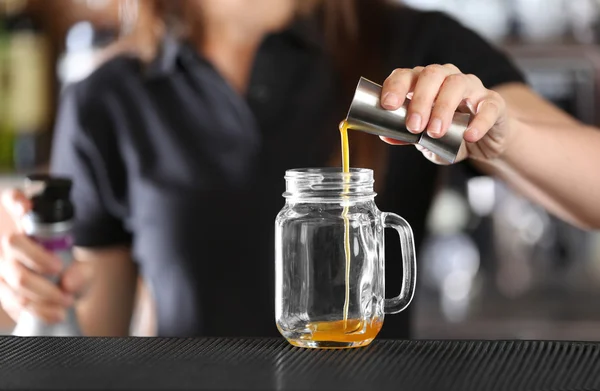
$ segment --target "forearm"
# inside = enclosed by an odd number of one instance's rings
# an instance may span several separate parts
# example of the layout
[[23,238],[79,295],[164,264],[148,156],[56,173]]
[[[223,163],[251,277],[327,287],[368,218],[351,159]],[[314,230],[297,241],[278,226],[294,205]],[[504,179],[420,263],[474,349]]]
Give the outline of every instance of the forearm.
[[600,139],[600,131],[593,128],[584,126],[574,121],[567,124],[562,121],[557,121],[557,125],[541,123],[535,120],[526,121],[513,119],[509,125],[513,136],[507,148],[500,158],[485,164],[481,164],[482,168],[506,181],[513,188],[533,201],[540,204],[559,217],[581,228],[592,229],[600,227]]
[[91,286],[78,303],[77,312],[84,334],[88,336],[127,336],[129,333],[134,305],[137,282],[137,269],[130,256],[130,251],[125,248],[111,248],[102,250],[77,249],[76,254],[78,260],[91,263],[93,276]]

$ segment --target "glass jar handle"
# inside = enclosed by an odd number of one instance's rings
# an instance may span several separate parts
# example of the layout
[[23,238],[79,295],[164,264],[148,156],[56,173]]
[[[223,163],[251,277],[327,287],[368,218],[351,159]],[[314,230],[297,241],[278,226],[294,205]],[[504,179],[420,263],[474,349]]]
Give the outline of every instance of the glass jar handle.
[[409,224],[401,217],[392,213],[382,213],[382,220],[385,228],[393,228],[398,232],[401,244],[402,259],[403,267],[403,280],[400,294],[396,297],[385,300],[384,310],[386,314],[396,314],[406,309],[411,302],[415,293],[416,281],[416,262],[414,238],[412,230]]

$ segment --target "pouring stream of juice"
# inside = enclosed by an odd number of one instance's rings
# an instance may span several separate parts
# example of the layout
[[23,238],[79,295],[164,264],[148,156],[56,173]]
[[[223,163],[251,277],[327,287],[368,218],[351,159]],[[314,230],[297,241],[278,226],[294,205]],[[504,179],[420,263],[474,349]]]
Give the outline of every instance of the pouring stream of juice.
[[[350,225],[348,217],[348,210],[349,206],[345,204],[342,214],[344,221],[344,240],[345,264],[345,300],[343,310],[343,315],[344,329],[347,330],[347,326],[350,297],[350,268],[351,264],[350,241]],[[339,126],[341,137],[342,165],[343,172],[349,174],[350,170],[349,152],[348,133],[348,125],[347,121],[342,121]],[[345,175],[344,180],[345,186],[342,194],[347,195],[349,189],[347,185],[349,177]]]
[[[344,242],[345,264],[345,297],[343,311],[343,319],[339,321],[333,321],[311,322],[306,326],[313,331],[309,336],[302,337],[314,341],[331,341],[357,343],[351,347],[363,346],[369,343],[378,333],[382,326],[382,320],[378,318],[367,320],[359,318],[355,319],[349,319],[350,294],[350,287],[351,283],[350,278],[351,262],[350,235],[349,206],[346,202],[343,207],[342,216],[344,223]],[[344,173],[350,173],[348,131],[349,125],[346,121],[342,121],[339,126],[341,136],[342,158],[342,168]],[[349,192],[349,176],[345,176],[342,195],[347,201]]]

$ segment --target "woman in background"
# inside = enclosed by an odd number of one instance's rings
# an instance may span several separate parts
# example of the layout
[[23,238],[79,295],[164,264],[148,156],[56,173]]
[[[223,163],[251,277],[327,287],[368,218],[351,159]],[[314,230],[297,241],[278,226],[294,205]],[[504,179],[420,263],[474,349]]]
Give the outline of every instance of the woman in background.
[[[140,26],[131,38],[136,51],[116,57],[64,94],[57,124],[52,172],[74,178],[73,196],[78,216],[75,229],[77,262],[64,272],[59,289],[37,273],[59,273],[59,262],[20,233],[4,239],[4,258],[0,264],[0,295],[3,307],[14,319],[25,309],[51,322],[61,319],[76,297],[82,327],[87,335],[126,335],[129,331],[137,275],[141,275],[151,291],[156,311],[156,334],[166,336],[276,336],[273,302],[273,219],[282,206],[283,176],[285,169],[312,166],[340,165],[338,124],[345,114],[359,76],[385,82],[381,101],[387,109],[397,108],[412,91],[408,128],[442,136],[455,109],[463,102],[477,114],[465,136],[466,146],[460,159],[500,178],[566,220],[583,227],[600,226],[600,209],[589,209],[600,192],[600,183],[587,180],[593,176],[581,155],[593,155],[599,145],[598,135],[529,91],[512,62],[479,37],[442,13],[417,11],[377,1],[235,0],[147,1]],[[412,224],[418,247],[424,235],[424,221],[434,193],[438,169],[413,148],[393,147],[370,135],[351,134],[351,166],[375,169],[379,208],[401,214]],[[409,338],[409,310],[387,319],[380,337]],[[4,197],[17,218],[29,207],[27,201],[16,191]],[[396,277],[400,272],[399,249],[388,248],[386,274]],[[400,281],[387,279],[388,296],[399,289]],[[422,151],[430,160],[437,160],[427,151]]]

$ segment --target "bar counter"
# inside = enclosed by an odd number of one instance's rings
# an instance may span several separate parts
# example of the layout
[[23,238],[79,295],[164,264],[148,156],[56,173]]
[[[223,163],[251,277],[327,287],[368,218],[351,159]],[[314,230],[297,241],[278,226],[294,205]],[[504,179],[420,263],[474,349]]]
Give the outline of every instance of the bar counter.
[[54,389],[85,390],[89,389],[240,390],[443,390],[478,391],[501,390],[600,390],[600,343],[537,341],[445,341],[423,340],[410,341],[376,340],[369,347],[346,350],[311,350],[295,348],[282,339],[156,338],[34,338],[0,337],[0,389]]

